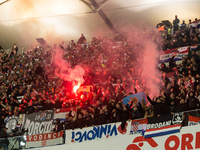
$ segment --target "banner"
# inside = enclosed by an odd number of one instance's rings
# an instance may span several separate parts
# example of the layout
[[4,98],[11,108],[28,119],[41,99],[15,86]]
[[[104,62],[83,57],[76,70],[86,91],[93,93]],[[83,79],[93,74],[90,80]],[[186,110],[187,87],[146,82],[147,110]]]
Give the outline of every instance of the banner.
[[130,134],[130,122],[126,122],[125,128],[122,131],[121,127],[121,123],[119,121],[118,123],[114,123],[102,125],[91,127],[89,127],[81,129],[70,130],[66,130],[66,144],[71,143],[80,143],[86,141],[97,140],[102,139],[119,136],[120,135]]
[[40,134],[52,132],[51,131],[53,127],[53,124],[52,124],[54,117],[54,111],[52,110],[48,110],[46,111],[33,113],[31,114],[26,114],[25,117],[22,127],[22,128],[26,130],[28,129],[28,135]]
[[196,125],[200,124],[200,117],[196,117],[189,115],[188,122],[188,126]]
[[33,135],[27,135],[26,138],[26,148],[41,147],[45,146],[49,146],[61,144],[64,142],[62,142],[63,140],[63,131],[59,131],[61,132],[55,132],[57,133],[51,132],[53,133],[48,133]]
[[151,138],[144,138],[143,136],[136,134],[132,135],[128,135],[118,136],[114,138],[110,138],[79,143],[71,144],[65,144],[61,145],[53,146],[39,148],[35,148],[32,150],[199,150],[200,148],[200,125],[196,125],[198,126],[192,126],[182,127],[181,131],[178,133],[162,136]]
[[164,63],[169,62],[172,57],[175,56],[173,60],[175,61],[179,61],[182,60],[183,57],[185,57],[185,55],[188,55],[189,47],[190,46],[185,46],[187,47],[182,47],[174,49],[164,50],[166,51],[160,51],[160,55],[159,60],[160,63]]
[[133,99],[133,101],[137,102],[135,103],[140,102],[142,105],[142,98],[143,98],[145,103],[146,99],[145,101],[146,98],[144,92],[139,92],[141,93],[138,93],[128,96],[124,98],[123,97],[123,102],[122,100],[123,104],[127,105],[129,102],[130,101]]
[[7,128],[7,133],[9,133],[9,134],[14,132],[11,131],[17,128],[18,128],[17,124],[18,126],[18,121],[19,117],[17,116],[7,116],[4,120],[5,127]]
[[159,117],[154,117],[148,118],[148,125],[147,123],[145,134],[144,133],[145,138],[153,137],[158,136],[164,135],[171,134],[178,132],[179,132],[182,125],[183,119],[183,112],[179,113],[177,113],[171,114],[163,115]]
[[143,135],[144,131],[145,131],[148,120],[149,119],[140,119],[138,120],[132,120],[131,125],[130,135],[131,134],[139,134]]

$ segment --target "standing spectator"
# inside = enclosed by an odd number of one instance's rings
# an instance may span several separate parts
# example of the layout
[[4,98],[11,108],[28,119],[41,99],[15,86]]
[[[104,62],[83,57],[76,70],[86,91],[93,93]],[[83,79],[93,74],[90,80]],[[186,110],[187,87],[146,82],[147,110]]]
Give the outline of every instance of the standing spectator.
[[83,33],[82,33],[80,38],[79,39],[77,43],[80,44],[84,44],[82,43],[86,42],[86,39]]
[[187,26],[185,22],[185,20],[183,20],[182,25],[181,23],[180,29],[183,30],[187,28]]
[[16,52],[14,48],[13,47],[8,56],[10,59],[14,57],[16,54]]
[[176,30],[177,32],[179,28],[179,24],[180,20],[179,20],[177,15],[175,15],[175,20],[173,20],[174,34]]
[[188,103],[186,102],[185,101],[182,97],[179,102],[180,103],[176,105],[174,110],[176,111],[174,112],[181,112],[189,110],[188,109]]
[[187,100],[188,104],[188,109],[191,110],[198,109],[199,107],[199,102],[197,98],[195,97],[195,93],[192,91],[190,91],[186,100]]
[[17,46],[14,42],[13,47],[15,51],[17,56],[18,48]]
[[147,96],[148,101],[150,102],[154,109],[154,117],[158,117],[164,114],[166,114],[166,107],[164,103],[162,103],[161,97],[157,97],[156,100],[156,101],[151,100],[151,98],[147,95],[149,94],[146,94]]

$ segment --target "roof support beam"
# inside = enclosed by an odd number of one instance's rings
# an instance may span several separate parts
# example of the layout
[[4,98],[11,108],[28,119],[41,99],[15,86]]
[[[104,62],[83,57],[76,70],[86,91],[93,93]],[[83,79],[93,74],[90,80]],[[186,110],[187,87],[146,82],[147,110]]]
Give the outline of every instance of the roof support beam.
[[107,4],[108,0],[103,0],[105,1],[101,2],[101,6],[99,6],[99,4],[94,0],[89,0],[89,2],[84,1],[86,0],[80,0],[83,2],[90,8],[91,8],[92,12],[96,13],[97,11],[98,13],[104,21],[106,24],[110,29],[113,33],[117,33],[117,31],[110,20],[109,19],[106,15],[102,9],[106,4]]
[[5,1],[1,1],[0,4],[1,5],[9,1],[10,0],[3,0]]

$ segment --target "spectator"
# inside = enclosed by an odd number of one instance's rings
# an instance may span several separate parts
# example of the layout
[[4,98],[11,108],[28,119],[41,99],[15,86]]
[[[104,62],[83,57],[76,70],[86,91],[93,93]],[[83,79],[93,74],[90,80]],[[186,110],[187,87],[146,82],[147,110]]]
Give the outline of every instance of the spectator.
[[[195,98],[200,97],[198,77],[199,79],[199,64],[200,56],[198,52],[198,48],[189,55],[184,57],[180,65],[176,64],[174,58],[171,59],[169,66],[162,64],[161,71],[163,76],[158,83],[167,96],[157,96],[156,101],[150,100],[152,104],[147,107],[139,103],[132,101],[127,107],[120,102],[130,92],[131,94],[148,90],[150,85],[147,85],[144,79],[141,79],[141,69],[137,60],[143,57],[140,53],[143,46],[139,43],[135,45],[134,41],[130,40],[124,35],[119,34],[112,38],[108,37],[97,38],[93,38],[91,42],[87,42],[83,34],[82,34],[79,41],[76,45],[73,40],[66,46],[63,46],[65,54],[64,59],[68,60],[72,68],[78,65],[82,66],[85,70],[84,81],[83,85],[89,84],[93,85],[89,92],[84,92],[75,94],[71,91],[72,87],[71,82],[67,82],[60,78],[60,76],[55,77],[56,73],[60,73],[59,67],[52,61],[55,55],[54,47],[44,48],[32,48],[26,51],[20,56],[15,55],[11,56],[4,52],[1,53],[0,86],[1,106],[1,115],[6,116],[14,114],[39,112],[45,110],[49,110],[65,107],[73,110],[66,119],[66,129],[73,129],[77,127],[82,127],[120,121],[123,123],[128,119],[134,119],[143,117],[158,116],[167,113],[192,109],[199,108],[198,103]],[[165,49],[172,48],[176,48],[180,46],[188,46],[198,43],[198,31],[192,27],[191,29],[179,27],[172,35],[164,31],[164,41],[162,46]],[[162,36],[155,33],[148,35],[153,36],[155,41]],[[177,73],[171,77],[167,77],[169,70]],[[17,96],[21,96],[25,97],[21,101],[17,101]],[[193,91],[194,97],[189,95]],[[148,31],[146,31],[140,34],[147,34]]]
[[177,105],[175,105],[175,110],[174,108],[175,112],[181,112],[189,110],[188,109],[188,103],[186,102],[185,101],[183,98],[181,98],[179,104]]
[[82,33],[80,38],[79,39],[77,43],[80,44],[82,44],[86,42],[86,39],[83,33]]
[[183,20],[181,25],[180,28],[182,30],[186,29],[187,27],[185,21],[186,20]]
[[156,117],[166,114],[166,108],[164,102],[163,104],[161,98],[163,97],[160,97],[156,98],[156,101],[152,101],[150,97],[149,97],[147,93],[147,98],[148,100],[154,108],[154,117]]
[[63,126],[60,122],[60,119],[58,117],[55,122],[55,127],[51,130],[54,132],[59,132],[63,130]]
[[35,111],[34,105],[33,107],[31,100],[29,103],[28,101],[28,106],[25,108],[24,113],[29,114],[34,113],[32,112],[36,112]]
[[190,91],[186,100],[187,100],[188,105],[188,109],[191,110],[198,109],[199,107],[199,102],[197,98],[195,98],[195,93],[192,91]]
[[10,59],[14,57],[16,55],[16,51],[15,51],[14,47],[13,47],[8,56]]
[[44,103],[44,109],[42,110],[53,110],[54,104],[52,103],[51,102],[50,98],[47,98],[46,103]]
[[18,52],[18,48],[16,44],[14,43],[12,47],[13,47],[16,53],[16,56]]
[[177,30],[178,31],[179,28],[179,24],[180,20],[179,20],[177,15],[175,15],[175,20],[174,18],[173,22],[174,34]]

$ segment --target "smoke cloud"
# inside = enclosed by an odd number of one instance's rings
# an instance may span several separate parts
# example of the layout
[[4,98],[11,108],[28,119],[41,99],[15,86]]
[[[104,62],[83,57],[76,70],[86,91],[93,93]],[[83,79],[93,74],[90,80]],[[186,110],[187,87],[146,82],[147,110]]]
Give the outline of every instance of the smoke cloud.
[[84,79],[83,77],[85,73],[85,71],[81,66],[77,65],[73,68],[71,68],[71,64],[66,60],[63,59],[63,50],[58,48],[57,48],[55,52],[56,52],[54,57],[53,60],[53,61],[57,67],[55,71],[55,75],[62,79],[66,81],[72,81],[74,85],[79,86],[83,83],[84,83]]
[[[134,62],[132,67],[136,69],[135,70],[139,76],[137,76],[136,80],[138,80],[140,85],[146,86],[142,88],[144,92],[148,92],[151,97],[160,95],[160,89],[159,80],[160,82],[159,71],[157,67],[158,63],[158,61],[159,51],[157,43],[161,42],[160,39],[162,39],[159,34],[158,31],[150,27],[146,27],[146,26],[141,24],[141,27],[131,27],[131,31],[129,26],[129,32],[127,32],[128,36],[128,42],[133,46],[133,50],[135,54],[135,59],[133,60]],[[128,31],[125,29],[123,29],[123,31]]]

